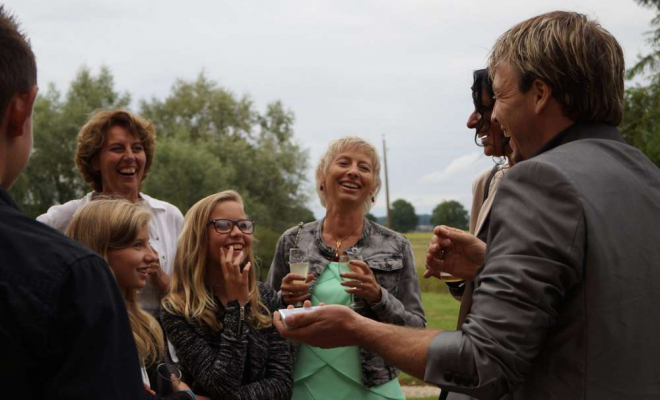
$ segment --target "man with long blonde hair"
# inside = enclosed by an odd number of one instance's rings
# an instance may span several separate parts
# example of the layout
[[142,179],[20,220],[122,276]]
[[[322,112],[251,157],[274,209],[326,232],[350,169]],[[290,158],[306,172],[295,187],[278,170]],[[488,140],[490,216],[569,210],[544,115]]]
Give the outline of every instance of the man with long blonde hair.
[[[358,344],[379,353],[401,369],[452,392],[463,393],[481,399],[660,399],[660,321],[655,317],[660,300],[659,235],[656,224],[660,215],[660,171],[638,150],[624,143],[616,128],[622,117],[624,63],[621,47],[610,33],[584,15],[570,12],[550,12],[520,23],[502,35],[494,46],[489,64],[496,101],[491,119],[515,140],[524,159],[504,177],[494,202],[487,249],[475,245],[475,237],[453,230],[440,235],[440,270],[449,258],[469,264],[465,253],[476,247],[485,263],[474,280],[473,306],[460,330],[449,332],[409,329],[382,324],[359,316],[344,307],[328,306],[314,312],[287,317],[287,330],[276,315],[275,324],[284,336],[326,348]],[[460,277],[460,266],[445,271]]]

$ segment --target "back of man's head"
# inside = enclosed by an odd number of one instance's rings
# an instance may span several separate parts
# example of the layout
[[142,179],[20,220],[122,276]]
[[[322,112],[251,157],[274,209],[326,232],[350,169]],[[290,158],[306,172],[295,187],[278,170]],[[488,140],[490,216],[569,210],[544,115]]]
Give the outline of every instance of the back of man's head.
[[617,126],[621,122],[623,113],[624,76],[625,68],[622,49],[614,37],[595,21],[589,19],[584,15],[572,12],[556,11],[534,17],[518,24],[500,36],[493,48],[489,61],[489,72],[494,74],[499,63],[503,62],[509,64],[518,75],[520,91],[524,93],[528,91],[535,79],[541,79],[552,87],[554,99],[561,105],[564,116],[576,122],[583,121],[602,122]]
[[4,115],[4,111],[13,95],[17,93],[26,93],[37,84],[37,70],[35,57],[28,40],[20,31],[19,26],[14,17],[6,10],[5,6],[0,6],[0,109],[2,112],[0,115],[0,122]]

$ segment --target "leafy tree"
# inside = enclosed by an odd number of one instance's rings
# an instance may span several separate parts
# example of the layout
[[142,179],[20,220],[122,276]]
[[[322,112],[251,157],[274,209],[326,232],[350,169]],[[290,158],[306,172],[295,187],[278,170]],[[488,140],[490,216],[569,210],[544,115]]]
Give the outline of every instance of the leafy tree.
[[454,227],[465,230],[468,230],[468,213],[465,209],[462,204],[453,200],[445,201],[436,206],[434,209],[430,221],[433,226],[441,225],[445,225]]
[[392,206],[390,214],[391,219],[392,229],[399,232],[404,233],[412,231],[416,228],[418,222],[418,218],[412,205],[412,204],[403,199],[398,199],[392,203]]
[[371,213],[367,213],[365,217],[369,220],[373,222],[377,222],[377,218],[372,214]]
[[73,81],[64,99],[55,86],[51,84],[45,92],[36,101],[34,113],[34,150],[27,168],[11,191],[18,204],[25,213],[34,217],[46,211],[51,205],[62,203],[80,197],[90,189],[82,179],[73,161],[76,145],[77,133],[92,111],[102,108],[126,107],[130,101],[130,97],[127,93],[121,94],[115,91],[113,77],[108,68],[103,67],[95,77],[88,68],[82,67]]
[[651,53],[644,56],[640,56],[637,63],[627,72],[627,78],[632,79],[638,76],[645,76],[649,78],[649,84],[645,86],[638,84],[626,90],[624,98],[624,117],[620,129],[622,135],[627,142],[643,151],[656,165],[660,166],[660,0],[636,0],[639,5],[655,9],[656,15],[650,24],[655,28],[650,34],[648,41],[652,49]]
[[179,80],[173,86],[171,94],[163,101],[155,99],[141,103],[141,114],[153,122],[159,135],[167,145],[158,147],[152,171],[145,187],[149,193],[159,198],[170,199],[185,212],[203,193],[208,194],[227,189],[237,190],[244,198],[248,212],[260,224],[280,233],[299,222],[313,220],[313,214],[304,205],[307,200],[305,177],[308,155],[293,139],[294,115],[279,102],[270,103],[261,115],[247,97],[238,98],[201,74],[194,82]]
[[[185,213],[192,204],[210,194],[229,189],[237,190],[244,198],[247,211],[257,222],[255,251],[262,262],[262,274],[266,273],[271,261],[277,239],[283,231],[301,221],[308,222],[314,220],[314,215],[305,205],[307,201],[306,173],[308,154],[294,139],[294,115],[278,101],[268,104],[264,112],[259,112],[247,96],[238,97],[201,74],[195,81],[176,81],[168,98],[141,102],[141,114],[154,123],[158,137],[154,162],[143,188],[146,193],[176,205]],[[83,66],[64,97],[52,84],[36,102],[34,122],[35,148],[28,168],[12,189],[12,194],[24,211],[34,217],[46,211],[48,207],[81,197],[90,190],[83,181],[73,161],[77,132],[94,110],[127,107],[130,102],[129,94],[115,92],[112,73],[104,67],[96,76]]]

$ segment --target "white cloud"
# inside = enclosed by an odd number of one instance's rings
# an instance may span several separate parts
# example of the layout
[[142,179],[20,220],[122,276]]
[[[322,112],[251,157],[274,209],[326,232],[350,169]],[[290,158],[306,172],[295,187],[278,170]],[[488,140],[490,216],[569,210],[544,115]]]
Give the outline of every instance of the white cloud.
[[475,163],[479,159],[480,151],[474,151],[454,159],[442,170],[429,173],[425,175],[421,178],[422,182],[429,183],[436,183],[445,181],[457,173],[465,170]]

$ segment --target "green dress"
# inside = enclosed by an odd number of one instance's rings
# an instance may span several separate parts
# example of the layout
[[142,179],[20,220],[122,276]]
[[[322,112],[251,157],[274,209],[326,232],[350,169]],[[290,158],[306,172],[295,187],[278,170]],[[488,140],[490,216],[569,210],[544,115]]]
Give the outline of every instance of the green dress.
[[[355,346],[330,349],[322,349],[301,344],[293,368],[294,387],[292,400],[331,400],[348,399],[385,400],[405,399],[397,378],[378,386],[368,388],[363,385],[359,353],[359,348]],[[340,284],[341,280],[337,262],[331,262],[324,270],[317,283],[311,300],[314,306],[322,302],[329,304],[349,304],[350,296]]]

